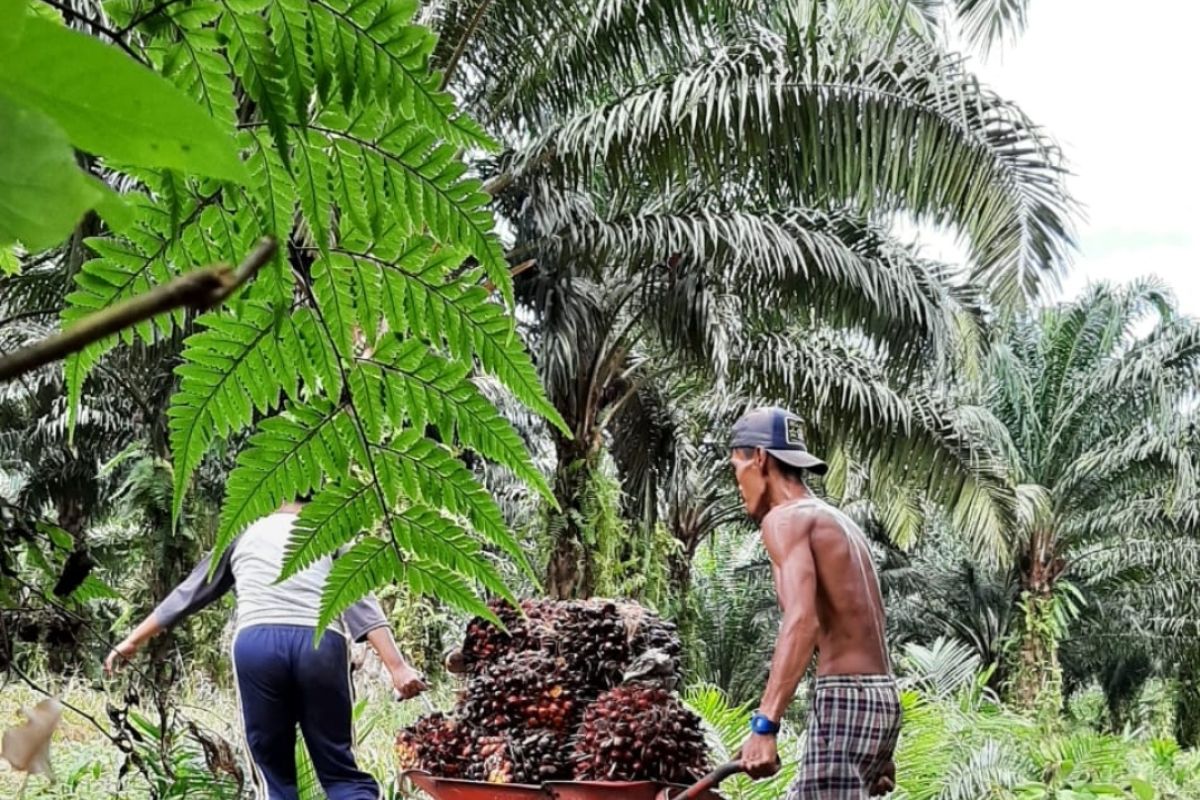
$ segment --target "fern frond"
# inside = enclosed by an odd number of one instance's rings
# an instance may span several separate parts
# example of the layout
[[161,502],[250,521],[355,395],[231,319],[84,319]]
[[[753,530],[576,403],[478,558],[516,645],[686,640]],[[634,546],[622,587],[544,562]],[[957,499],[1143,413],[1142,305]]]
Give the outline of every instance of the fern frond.
[[508,530],[501,509],[491,495],[477,482],[469,469],[444,446],[423,437],[419,430],[411,429],[400,433],[381,451],[376,463],[382,486],[389,503],[395,503],[401,495],[433,507],[443,508],[453,514],[465,517],[480,536],[514,559],[527,574],[532,575],[533,570],[522,547]]
[[383,343],[373,357],[360,362],[359,369],[378,373],[378,380],[385,390],[385,403],[388,417],[397,429],[407,424],[418,429],[431,422],[447,438],[457,437],[458,441],[491,461],[507,467],[553,502],[553,495],[543,475],[536,469],[518,433],[468,378],[469,366],[436,356],[417,340],[401,340],[392,336]]
[[418,594],[436,599],[465,613],[496,621],[495,616],[480,598],[460,576],[439,564],[415,558],[403,558],[394,544],[383,539],[372,537],[361,541],[335,561],[323,593],[318,628],[323,629],[360,598],[376,588],[393,583],[406,585]]
[[[346,130],[344,119],[334,114],[323,114],[318,125],[308,126],[333,140],[342,157],[358,158],[369,175],[378,176],[381,185],[367,197],[368,213],[399,235],[410,236],[426,230],[441,243],[468,248],[510,307],[513,302],[512,281],[502,247],[494,231],[494,220],[488,206],[490,199],[477,178],[463,178],[466,167],[457,159],[455,147],[438,142],[422,125],[415,123],[395,123],[382,113],[365,114]],[[385,201],[384,208],[372,209],[370,204]]]
[[175,6],[165,10],[179,35],[175,41],[152,45],[148,50],[162,49],[163,73],[178,87],[198,102],[216,120],[232,132],[236,119],[235,96],[226,61],[219,52],[223,45],[213,24],[223,13],[220,3],[204,1]]
[[174,458],[174,489],[173,516],[178,517],[191,476],[203,458],[214,438],[229,435],[251,424],[255,411],[266,413],[278,405],[282,389],[294,400],[299,400],[296,365],[305,357],[293,324],[276,325],[277,316],[273,308],[257,303],[246,303],[237,317],[224,313],[210,313],[198,319],[196,323],[207,330],[189,338],[183,355],[185,362],[174,371],[182,380],[168,410],[171,448]]
[[477,360],[484,371],[496,378],[520,401],[564,432],[569,429],[558,411],[547,398],[540,378],[526,348],[513,331],[513,323],[502,307],[488,301],[488,292],[466,276],[450,281],[447,275],[460,264],[465,256],[452,248],[436,249],[432,241],[422,237],[415,239],[383,267],[384,311],[393,330],[406,330],[434,342],[441,341],[453,356],[464,361]]
[[326,258],[318,258],[312,265],[312,289],[322,316],[328,322],[334,346],[338,354],[348,359],[353,356],[354,302],[351,294],[352,268],[351,260],[339,254],[333,254]]
[[290,535],[279,580],[284,580],[306,568],[322,557],[334,553],[364,531],[370,530],[383,514],[374,486],[352,478],[347,481],[326,486],[302,509]]
[[352,458],[365,462],[355,426],[344,408],[319,398],[312,398],[305,404],[290,404],[284,413],[263,420],[243,451],[238,456],[237,465],[229,477],[214,549],[214,562],[242,529],[257,519],[275,511],[281,503],[318,487],[325,481],[346,475]]
[[258,13],[267,5],[263,0],[223,0],[227,10],[218,23],[218,32],[224,40],[230,64],[244,89],[256,104],[267,124],[284,164],[289,164],[288,125],[290,118],[288,92],[266,19]]
[[329,181],[330,164],[327,152],[329,141],[319,133],[311,130],[298,131],[293,157],[299,196],[299,202],[311,235],[323,253],[328,251],[330,241],[331,213],[331,195]]
[[[174,276],[168,256],[174,244],[169,223],[164,226],[162,218],[154,209],[144,206],[138,209],[141,224],[131,229],[126,239],[90,239],[85,243],[98,257],[84,263],[75,278],[76,289],[67,296],[62,315],[64,328],[89,314],[146,291]],[[69,407],[69,425],[73,427],[84,380],[102,356],[118,343],[118,335],[105,338],[68,357],[64,365]],[[120,339],[130,342],[135,334],[145,342],[152,341],[155,324],[163,325],[164,316],[152,321],[147,321],[120,334]],[[189,225],[197,209],[192,209],[188,219]]]
[[269,18],[282,72],[285,79],[291,108],[295,118],[303,123],[308,118],[308,108],[315,86],[314,70],[308,48],[307,8],[308,4],[305,0],[272,0],[269,11]]
[[322,330],[315,311],[309,308],[300,308],[293,314],[292,321],[297,335],[303,348],[303,358],[298,366],[307,386],[320,391],[325,398],[331,402],[339,402],[343,391],[343,379],[337,354],[332,343]]
[[392,518],[390,531],[395,545],[404,552],[431,564],[439,564],[454,573],[475,581],[489,592],[516,603],[516,597],[507,586],[478,543],[454,522],[427,507],[410,506]]
[[452,96],[439,88],[440,77],[428,70],[428,61],[437,37],[425,27],[410,24],[417,5],[403,0],[314,0],[310,6],[314,56],[323,98],[331,100],[335,89],[349,112],[353,99],[363,104],[379,100],[405,119],[417,119],[434,134],[457,146],[496,150],[496,144],[474,120],[457,110]]

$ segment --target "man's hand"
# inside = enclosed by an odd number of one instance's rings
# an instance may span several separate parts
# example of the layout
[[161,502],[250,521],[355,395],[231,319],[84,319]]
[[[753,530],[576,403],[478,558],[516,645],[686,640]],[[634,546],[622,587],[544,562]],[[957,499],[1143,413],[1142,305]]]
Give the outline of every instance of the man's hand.
[[398,699],[403,700],[412,699],[426,690],[427,686],[422,676],[409,665],[405,665],[390,671],[393,684]]
[[875,797],[887,794],[895,789],[895,766],[894,761],[889,761],[881,769],[879,774],[869,791],[870,797]]
[[777,750],[777,742],[775,737],[754,734],[750,737],[741,748],[740,758],[747,775],[756,780],[770,777],[777,773],[781,767]]
[[112,676],[123,663],[131,659],[141,646],[127,638],[114,646],[106,658],[104,664],[104,670],[107,676]]

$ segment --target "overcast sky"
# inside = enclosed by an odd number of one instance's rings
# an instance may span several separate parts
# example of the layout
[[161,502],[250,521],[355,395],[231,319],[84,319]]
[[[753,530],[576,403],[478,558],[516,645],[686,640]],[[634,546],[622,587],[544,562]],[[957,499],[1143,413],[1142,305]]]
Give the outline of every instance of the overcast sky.
[[1200,120],[1200,45],[1197,41],[1200,5],[1191,0],[1031,0],[1030,25],[1020,40],[978,66],[980,77],[1002,95],[1017,102],[1063,146],[1073,173],[1070,186],[1085,208],[1086,218],[1079,226],[1080,250],[1063,290],[1073,295],[1090,280],[1120,280],[1143,274],[1157,274],[1173,287],[1185,312],[1200,316],[1200,132],[1195,123]]

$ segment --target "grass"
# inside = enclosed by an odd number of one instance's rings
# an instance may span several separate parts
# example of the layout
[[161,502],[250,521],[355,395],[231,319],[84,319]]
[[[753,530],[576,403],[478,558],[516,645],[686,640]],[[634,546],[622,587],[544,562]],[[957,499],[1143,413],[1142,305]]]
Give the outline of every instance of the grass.
[[[153,797],[149,785],[136,770],[131,770],[122,782],[119,774],[121,754],[90,720],[67,708],[49,749],[57,781],[52,783],[42,776],[31,777],[25,791],[26,800],[92,800],[119,798],[138,800]],[[361,767],[376,776],[388,788],[395,782],[392,749],[395,733],[429,710],[421,699],[398,704],[392,700],[391,687],[384,672],[369,658],[366,667],[356,674],[355,683],[359,706],[356,728],[358,734],[357,753]],[[235,695],[231,686],[219,686],[202,680],[181,687],[177,706],[182,716],[228,740],[241,755],[241,733]],[[111,726],[105,707],[110,703],[121,705],[121,694],[109,695],[102,686],[83,681],[66,681],[57,686],[61,699],[106,726]],[[25,722],[21,709],[34,705],[45,696],[14,680],[0,690],[0,729]],[[16,798],[24,777],[0,759],[0,798]],[[452,705],[452,687],[436,687],[429,695],[433,704],[442,709]],[[201,800],[208,795],[195,792],[184,794],[178,795]],[[141,708],[142,715],[155,719],[154,708]],[[204,763],[197,753],[195,759],[200,767]]]

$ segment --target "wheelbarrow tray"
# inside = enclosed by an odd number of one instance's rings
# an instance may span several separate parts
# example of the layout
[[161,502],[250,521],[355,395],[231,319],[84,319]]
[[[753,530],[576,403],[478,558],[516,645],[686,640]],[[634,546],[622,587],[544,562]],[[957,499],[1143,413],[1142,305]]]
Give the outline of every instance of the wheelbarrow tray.
[[[661,800],[674,796],[686,791],[687,786],[649,781],[617,782],[582,781],[555,781],[537,785],[492,783],[440,777],[423,770],[410,770],[401,774],[401,778],[407,779],[435,800]],[[719,794],[709,789],[698,794],[695,800],[722,800]]]

